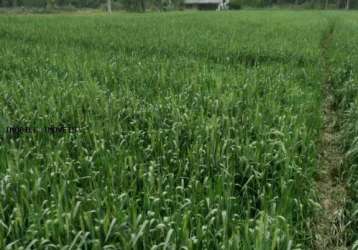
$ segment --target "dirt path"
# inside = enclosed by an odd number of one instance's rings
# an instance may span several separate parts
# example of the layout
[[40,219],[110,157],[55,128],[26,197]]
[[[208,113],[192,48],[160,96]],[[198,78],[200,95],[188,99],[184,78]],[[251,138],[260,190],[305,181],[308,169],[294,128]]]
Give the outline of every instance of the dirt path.
[[328,59],[328,50],[331,45],[334,28],[334,24],[330,24],[332,25],[322,41],[322,57],[324,69],[324,83],[323,87],[324,99],[323,109],[324,117],[324,125],[321,137],[320,148],[320,167],[316,185],[318,190],[322,209],[320,212],[315,228],[315,248],[318,250],[330,250],[347,249],[344,234],[345,229],[343,217],[345,204],[346,190],[344,184],[340,182],[340,177],[342,170],[343,155],[340,149],[339,137],[339,133],[336,125],[337,121],[337,116],[334,104],[334,97],[332,87],[331,70],[331,66]]

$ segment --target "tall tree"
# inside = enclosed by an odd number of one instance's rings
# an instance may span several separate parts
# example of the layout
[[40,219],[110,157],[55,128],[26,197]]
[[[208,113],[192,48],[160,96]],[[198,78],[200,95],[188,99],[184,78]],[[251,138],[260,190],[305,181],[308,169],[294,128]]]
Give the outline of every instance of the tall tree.
[[140,3],[142,12],[145,12],[145,0],[140,0]]
[[349,10],[350,8],[350,0],[346,0],[346,9]]
[[107,0],[107,11],[110,15],[112,12],[112,5],[111,0]]

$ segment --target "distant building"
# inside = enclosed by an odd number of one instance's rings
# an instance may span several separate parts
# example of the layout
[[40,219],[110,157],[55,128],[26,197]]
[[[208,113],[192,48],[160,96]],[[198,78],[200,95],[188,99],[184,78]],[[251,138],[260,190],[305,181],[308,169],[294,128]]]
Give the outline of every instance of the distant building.
[[219,10],[223,10],[228,9],[229,0],[184,0],[185,7],[186,6],[192,8],[197,8],[203,10],[215,9]]

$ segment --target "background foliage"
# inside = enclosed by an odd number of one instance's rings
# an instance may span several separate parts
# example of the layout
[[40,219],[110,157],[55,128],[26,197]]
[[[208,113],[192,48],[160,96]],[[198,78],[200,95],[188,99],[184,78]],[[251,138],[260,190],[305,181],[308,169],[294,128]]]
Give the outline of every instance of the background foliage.
[[[253,7],[257,8],[268,7],[278,7],[311,8],[326,8],[337,9],[346,7],[347,0],[231,0],[232,6],[237,9],[244,7]],[[0,0],[0,7],[8,7],[8,8],[21,6],[26,7],[34,7],[47,8],[60,7],[87,8],[97,8],[103,6],[106,1],[104,0]],[[183,8],[183,4],[184,0],[113,0],[114,9],[124,9],[132,11],[143,11],[149,9],[162,10],[179,9]],[[354,8],[358,7],[358,0],[349,0],[350,4],[350,8]]]

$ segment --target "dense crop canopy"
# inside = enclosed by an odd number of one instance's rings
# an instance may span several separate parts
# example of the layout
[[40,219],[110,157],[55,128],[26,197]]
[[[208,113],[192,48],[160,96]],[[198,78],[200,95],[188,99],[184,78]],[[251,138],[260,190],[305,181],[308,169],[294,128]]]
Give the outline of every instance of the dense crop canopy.
[[[71,249],[282,249],[307,248],[312,242],[312,214],[318,205],[313,186],[318,157],[317,146],[321,125],[321,91],[322,71],[320,53],[322,35],[328,27],[327,18],[318,12],[282,12],[249,11],[220,13],[121,14],[109,16],[0,16],[0,113],[1,117],[0,174],[0,248]],[[54,132],[43,128],[63,126],[74,129],[70,131]],[[9,132],[9,127],[36,129],[18,134]]]

